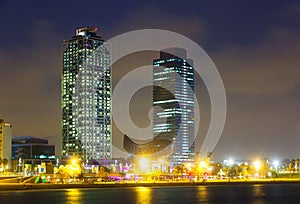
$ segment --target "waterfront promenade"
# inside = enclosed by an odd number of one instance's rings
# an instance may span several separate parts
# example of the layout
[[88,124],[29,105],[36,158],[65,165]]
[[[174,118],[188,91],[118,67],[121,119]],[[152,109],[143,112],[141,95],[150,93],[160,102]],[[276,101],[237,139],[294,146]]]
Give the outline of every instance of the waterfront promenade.
[[270,185],[274,184],[295,183],[300,183],[300,179],[261,179],[257,180],[222,180],[206,181],[202,181],[194,182],[196,181],[188,182],[172,182],[168,181],[150,182],[143,181],[139,182],[100,182],[92,184],[80,183],[57,184],[43,183],[37,183],[39,184],[31,183],[0,183],[0,191],[7,190],[19,190],[42,189],[57,189],[80,188],[111,188],[134,187],[162,187],[160,186],[166,187],[171,186],[169,187],[176,186],[195,186],[218,185],[242,185],[265,184],[270,184]]

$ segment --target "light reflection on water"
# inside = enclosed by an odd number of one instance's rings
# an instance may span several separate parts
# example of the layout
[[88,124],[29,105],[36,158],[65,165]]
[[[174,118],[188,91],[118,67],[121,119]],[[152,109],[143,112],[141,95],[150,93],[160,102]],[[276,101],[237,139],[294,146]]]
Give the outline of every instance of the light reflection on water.
[[22,204],[26,203],[59,204],[77,204],[81,203],[94,204],[104,203],[121,204],[174,204],[199,203],[210,203],[251,204],[280,203],[299,203],[300,184],[265,184],[255,185],[247,184],[243,185],[234,184],[230,185],[185,186],[161,187],[135,187],[113,188],[73,189],[63,189],[59,190],[51,189],[46,190],[41,189],[35,190],[0,190],[0,204],[18,203]]
[[136,201],[137,204],[149,204],[153,202],[151,202],[152,198],[152,188],[146,187],[136,187],[137,198]]
[[67,189],[66,192],[66,200],[68,204],[81,204],[82,202],[82,192],[83,194],[82,190],[78,189]]
[[198,190],[198,196],[197,196],[199,201],[203,202],[207,202],[209,201],[208,196],[208,191],[206,186],[199,186],[197,190]]
[[256,204],[262,204],[267,203],[266,199],[265,201],[266,193],[264,192],[263,185],[259,184],[255,184],[254,186],[253,184],[253,197],[255,201]]

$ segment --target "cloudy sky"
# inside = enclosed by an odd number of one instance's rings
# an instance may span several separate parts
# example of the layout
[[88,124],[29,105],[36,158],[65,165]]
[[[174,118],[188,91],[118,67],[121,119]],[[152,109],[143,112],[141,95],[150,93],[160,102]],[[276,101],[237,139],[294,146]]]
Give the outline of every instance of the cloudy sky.
[[[240,1],[186,1],[182,2],[170,1],[90,1],[86,3],[82,1],[11,1],[1,0],[0,5],[1,36],[0,41],[0,84],[1,88],[0,101],[0,118],[12,123],[14,136],[29,135],[40,137],[47,137],[60,148],[59,142],[61,137],[60,122],[60,85],[62,40],[72,38],[76,29],[85,26],[95,26],[99,28],[101,36],[108,39],[120,34],[137,29],[152,28],[170,30],[185,36],[198,43],[209,55],[217,67],[223,80],[227,96],[227,118],[222,137],[213,152],[214,159],[268,157],[281,159],[300,157],[300,35],[300,3],[292,0]],[[152,90],[146,89],[135,94],[136,108],[132,108],[132,116],[137,125],[146,126],[149,121],[140,118],[148,118],[147,106],[151,106],[150,96]],[[197,85],[201,114],[200,135],[205,135],[209,120],[209,102],[200,79]],[[113,71],[114,85],[129,70],[139,66],[139,62],[132,63],[131,59],[126,68],[116,67]],[[120,138],[121,132],[114,129],[115,138]],[[144,98],[143,104],[137,102]]]

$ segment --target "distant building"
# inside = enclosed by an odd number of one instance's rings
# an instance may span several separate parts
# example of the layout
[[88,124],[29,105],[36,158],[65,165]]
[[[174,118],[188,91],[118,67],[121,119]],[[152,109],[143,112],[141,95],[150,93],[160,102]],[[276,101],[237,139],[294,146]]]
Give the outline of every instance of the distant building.
[[[20,136],[12,138],[12,170],[15,172],[22,172],[26,174],[29,173],[33,173],[42,172],[36,169],[41,165],[47,167],[48,171],[42,171],[50,173],[53,172],[53,164],[56,164],[57,162],[55,155],[55,145],[48,144],[48,139],[29,136]],[[50,172],[49,167],[51,167],[51,171]]]
[[104,40],[97,35],[97,28],[85,27],[76,30],[76,35],[69,40],[65,40],[63,44],[63,59],[62,82],[62,96],[61,100],[62,106],[62,131],[63,147],[62,154],[65,156],[78,156],[86,161],[96,159],[111,159],[112,155],[112,146],[111,105],[111,93],[112,87],[111,82],[110,55],[104,44]]
[[[7,159],[7,166],[4,166],[0,165],[0,168],[5,168],[10,169],[11,167],[11,157],[12,153],[11,150],[12,132],[12,126],[10,123],[6,123],[3,119],[0,119],[0,158],[3,162],[4,159]],[[2,161],[1,163],[3,164]]]
[[55,145],[48,144],[48,139],[32,137],[33,136],[18,136],[20,137],[16,137],[12,138],[12,158],[13,160],[22,159],[48,159],[55,158]]

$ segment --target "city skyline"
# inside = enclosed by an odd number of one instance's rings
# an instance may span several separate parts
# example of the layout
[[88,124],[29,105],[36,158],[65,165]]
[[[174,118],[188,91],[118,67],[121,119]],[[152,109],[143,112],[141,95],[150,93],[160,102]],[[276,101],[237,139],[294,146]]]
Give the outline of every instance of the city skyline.
[[[139,3],[125,5],[126,9],[107,3],[101,5],[96,3],[86,16],[80,15],[74,16],[72,12],[61,8],[67,8],[67,3],[60,3],[56,2],[46,5],[36,2],[35,6],[21,2],[17,9],[12,2],[4,2],[0,4],[3,17],[0,21],[7,32],[2,32],[0,55],[1,70],[0,83],[2,90],[0,101],[0,117],[13,124],[13,136],[30,135],[41,137],[51,137],[51,143],[58,143],[60,136],[60,69],[61,40],[71,37],[74,30],[87,25],[100,26],[100,35],[108,39],[118,34],[136,29],[149,28],[158,28],[175,31],[192,39],[205,49],[216,65],[224,82],[228,103],[228,114],[223,134],[212,155],[218,158],[236,157],[241,158],[262,157],[297,158],[300,152],[297,147],[300,142],[299,129],[300,116],[299,111],[300,93],[299,95],[300,73],[298,56],[300,52],[299,26],[300,4],[295,1],[278,1],[262,2],[256,1],[246,4],[234,1],[213,3],[200,3],[188,1],[190,12],[184,16],[177,15],[183,9],[179,6],[162,2],[161,9],[150,3],[145,4]],[[201,133],[205,132],[209,119],[209,102],[206,96],[201,98],[200,102],[202,122]],[[144,125],[148,121],[140,122],[148,114],[142,109],[136,113],[132,113],[134,119]],[[200,89],[202,82],[195,83],[197,94],[205,94],[205,89]],[[113,70],[115,78],[112,84],[116,84],[120,76],[117,70]],[[101,12],[97,9],[104,6],[108,8],[114,8],[114,14],[103,8]],[[72,3],[72,9],[80,13],[81,8]],[[147,98],[140,92],[137,99]],[[122,73],[130,70],[130,66],[123,68]]]

